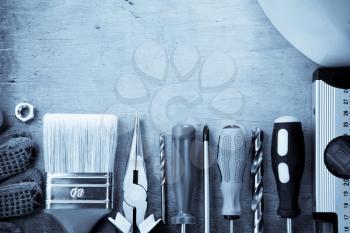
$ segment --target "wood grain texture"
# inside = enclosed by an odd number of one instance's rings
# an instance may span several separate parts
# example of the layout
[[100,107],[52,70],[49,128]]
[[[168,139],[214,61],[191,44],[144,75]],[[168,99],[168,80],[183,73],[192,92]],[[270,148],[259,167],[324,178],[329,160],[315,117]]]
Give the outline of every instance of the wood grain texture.
[[[47,112],[72,113],[114,113],[120,117],[116,175],[116,210],[121,210],[122,195],[121,188],[131,137],[134,115],[141,115],[144,144],[149,182],[149,211],[160,218],[160,204],[158,134],[162,132],[166,133],[168,168],[171,169],[170,130],[173,124],[187,122],[197,125],[199,146],[203,124],[207,122],[211,131],[211,145],[212,165],[211,169],[212,221],[212,232],[228,232],[229,225],[220,214],[221,196],[219,189],[220,174],[215,163],[216,146],[219,130],[228,123],[243,126],[249,143],[250,130],[258,126],[266,132],[264,169],[265,203],[265,233],[285,232],[285,221],[276,216],[278,201],[269,155],[273,119],[283,115],[294,115],[302,120],[306,139],[306,168],[302,182],[300,200],[302,215],[294,221],[295,233],[312,233],[311,129],[311,78],[316,66],[292,47],[274,28],[254,0],[220,1],[198,0],[150,0],[146,1],[132,0],[108,0],[104,1],[64,0],[1,0],[0,5],[0,107],[4,113],[7,125],[22,125],[13,116],[15,105],[25,100],[36,106],[36,118],[27,126],[40,147],[42,139],[42,117]],[[59,226],[40,210],[32,216],[12,220],[20,225],[25,233],[61,233]],[[190,227],[188,232],[203,232],[204,204],[200,148],[194,160],[197,168],[196,184],[194,188],[192,205],[198,224]],[[235,226],[238,232],[251,233],[252,215],[250,209],[252,180],[246,168],[242,196],[243,217]],[[172,175],[168,173],[168,217],[174,216],[176,212],[172,187]],[[106,221],[96,226],[95,233],[110,233],[116,230]],[[180,232],[178,225],[159,226],[158,232]],[[43,154],[39,153],[35,165],[43,171]],[[224,57],[225,61],[217,61],[216,57]],[[248,168],[252,161],[249,155]],[[224,71],[231,73],[229,77]]]

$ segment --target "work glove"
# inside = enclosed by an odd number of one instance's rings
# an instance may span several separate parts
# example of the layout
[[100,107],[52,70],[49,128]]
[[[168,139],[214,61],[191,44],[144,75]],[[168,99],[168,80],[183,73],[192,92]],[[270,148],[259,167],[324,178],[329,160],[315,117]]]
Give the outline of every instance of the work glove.
[[15,224],[6,222],[0,222],[0,233],[22,233],[22,232]]
[[25,171],[30,165],[33,159],[34,155],[34,150],[35,146],[29,134],[24,131],[19,129],[14,128],[6,131],[0,137],[0,181],[5,179],[9,177],[20,173]]
[[32,168],[23,173],[16,176],[10,178],[0,185],[0,218],[16,217],[26,215],[31,213],[41,204],[42,192],[42,185],[43,181],[41,173],[36,169]]
[[33,212],[36,207],[40,206],[42,195],[42,191],[43,179],[41,174],[38,170],[33,168],[29,169],[34,157],[34,143],[30,137],[30,135],[24,131],[19,129],[12,129],[8,130],[0,136],[0,213],[0,219],[5,218],[22,216]]

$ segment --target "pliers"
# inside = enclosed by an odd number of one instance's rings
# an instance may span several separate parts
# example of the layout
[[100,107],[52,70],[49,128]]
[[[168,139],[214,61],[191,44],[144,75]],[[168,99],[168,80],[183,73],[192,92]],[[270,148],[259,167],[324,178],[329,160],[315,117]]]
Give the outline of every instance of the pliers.
[[113,223],[116,227],[124,233],[138,233],[136,232],[147,233],[153,229],[160,221],[160,219],[156,221],[153,214],[144,220],[147,208],[147,197],[148,185],[147,176],[142,143],[140,123],[138,116],[135,120],[134,128],[131,146],[127,165],[123,185],[124,196],[123,207],[124,216],[118,212],[115,219],[109,217],[109,221]]

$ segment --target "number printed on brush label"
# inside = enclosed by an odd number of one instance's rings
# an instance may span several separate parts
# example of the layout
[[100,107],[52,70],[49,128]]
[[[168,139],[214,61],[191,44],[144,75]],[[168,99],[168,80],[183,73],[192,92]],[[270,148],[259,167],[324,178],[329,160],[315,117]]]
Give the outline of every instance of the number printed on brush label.
[[84,188],[79,188],[77,187],[72,189],[71,188],[70,195],[72,198],[83,198],[84,196],[84,192],[85,194]]

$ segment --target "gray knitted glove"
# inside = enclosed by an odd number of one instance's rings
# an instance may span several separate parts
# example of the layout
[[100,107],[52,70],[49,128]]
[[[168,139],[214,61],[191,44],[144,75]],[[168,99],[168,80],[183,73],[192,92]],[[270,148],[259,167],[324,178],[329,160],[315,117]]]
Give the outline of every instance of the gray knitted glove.
[[26,171],[26,172],[10,178],[4,182],[0,186],[0,219],[4,218],[21,216],[32,213],[41,203],[41,199],[43,195],[41,187],[43,183],[43,179],[41,174],[38,170],[33,168]]
[[31,135],[26,131],[19,127],[12,127],[8,129],[5,132],[1,133],[0,140],[0,144],[4,144],[7,141],[13,138],[24,137],[31,139]]
[[34,143],[27,133],[21,130],[15,129],[10,129],[0,136],[0,180],[2,180],[9,177],[20,173],[25,171],[29,167],[34,155],[34,147],[35,147]]
[[37,183],[33,182],[24,182],[26,183],[21,183],[3,186],[0,187],[0,218],[16,217],[25,215],[29,214],[33,212],[35,208],[39,206],[41,202],[42,192],[41,187]]
[[42,187],[43,185],[43,177],[41,173],[38,169],[32,168],[30,168],[25,172],[18,175],[12,177],[8,179],[0,184],[0,189],[4,186],[13,184],[29,182],[33,182],[37,183],[39,187]]
[[0,222],[0,233],[22,233],[22,232],[17,226],[12,223],[4,222]]
[[0,136],[0,179],[4,181],[0,185],[0,219],[5,218],[22,216],[33,212],[35,208],[41,204],[43,179],[41,174],[36,168],[28,169],[34,156],[34,144],[30,137],[30,135],[21,129],[12,128],[8,130]]

